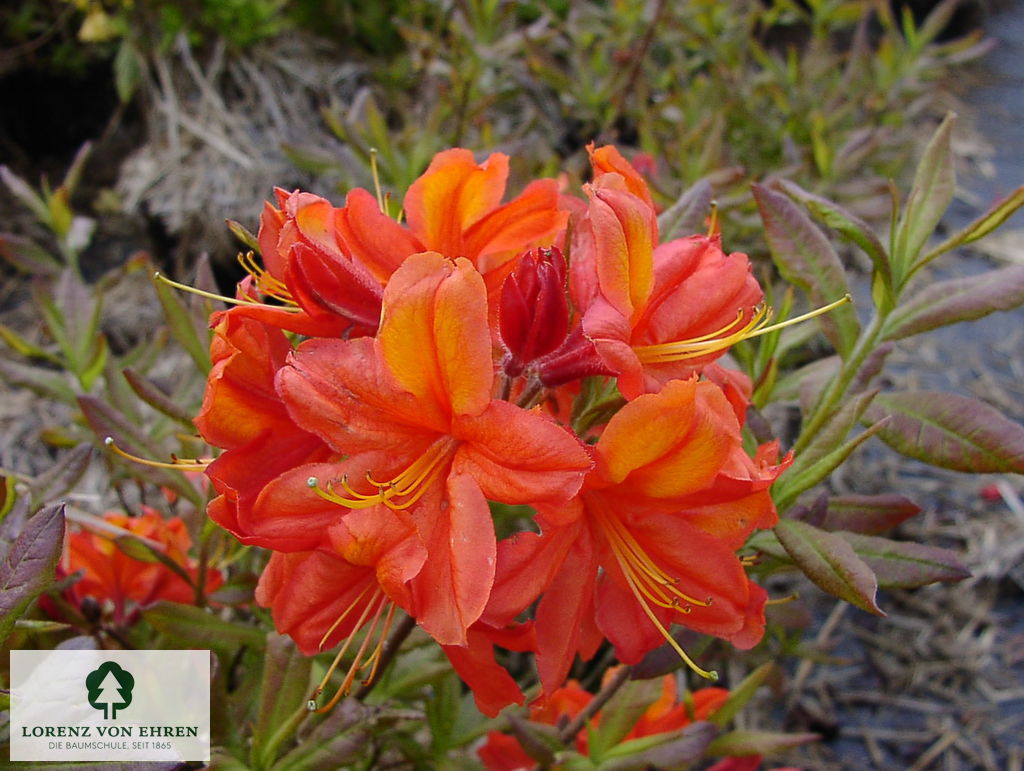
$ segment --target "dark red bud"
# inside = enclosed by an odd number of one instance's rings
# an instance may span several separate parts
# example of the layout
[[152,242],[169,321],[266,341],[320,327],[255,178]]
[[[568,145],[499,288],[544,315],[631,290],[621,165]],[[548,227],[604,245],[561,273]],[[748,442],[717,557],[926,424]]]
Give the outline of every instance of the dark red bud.
[[507,277],[502,285],[498,318],[500,336],[509,353],[504,364],[506,373],[512,376],[520,375],[527,364],[556,350],[565,341],[568,331],[568,303],[566,295],[566,261],[557,247],[535,249],[522,255],[514,271]]

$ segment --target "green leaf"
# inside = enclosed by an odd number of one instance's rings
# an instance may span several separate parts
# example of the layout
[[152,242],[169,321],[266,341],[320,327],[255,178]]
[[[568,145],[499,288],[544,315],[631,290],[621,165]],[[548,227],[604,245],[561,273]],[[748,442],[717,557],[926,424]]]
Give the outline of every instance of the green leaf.
[[128,38],[122,38],[113,62],[115,84],[119,99],[123,103],[129,102],[142,81],[143,75],[138,53]]
[[997,311],[1013,310],[1024,304],[1024,265],[1015,265],[987,272],[979,275],[932,283],[902,302],[888,318],[883,331],[883,339],[896,340],[962,321],[976,320]]
[[72,405],[76,404],[76,392],[68,385],[63,374],[35,367],[27,366],[0,357],[0,377],[13,386],[25,387],[44,398]]
[[887,288],[892,288],[892,272],[888,254],[881,242],[874,233],[870,225],[838,204],[807,191],[791,181],[781,180],[777,184],[787,195],[803,204],[820,222],[836,230],[863,250],[871,260],[875,270]]
[[746,676],[743,681],[729,691],[729,697],[709,718],[710,722],[722,728],[738,714],[754,695],[759,688],[772,676],[780,672],[779,668],[771,661],[763,664]]
[[662,242],[702,232],[704,219],[708,215],[712,202],[712,188],[707,179],[700,179],[684,192],[670,207],[659,214],[657,220],[658,227]]
[[249,249],[257,253],[260,251],[257,237],[240,223],[234,220],[228,219],[226,224],[230,232]]
[[958,246],[970,243],[980,239],[997,228],[1019,209],[1024,205],[1024,186],[1020,186],[1012,193],[969,224],[936,247],[918,261],[914,268],[922,267],[936,257]]
[[[751,186],[764,224],[766,237],[774,262],[785,279],[803,290],[818,308],[850,293],[842,264],[824,233],[810,220],[800,207],[784,195],[755,184]],[[860,326],[852,305],[846,304],[819,318],[822,329],[839,354],[845,358],[853,348],[860,333]]]
[[805,744],[818,741],[822,738],[818,733],[786,733],[752,730],[736,730],[718,737],[706,748],[709,755],[720,757],[763,755],[781,752]]
[[838,535],[829,533],[805,523],[790,519],[782,519],[774,529],[774,533],[795,563],[816,585],[829,594],[844,600],[868,612],[882,616],[886,615],[876,604],[877,580],[868,565],[856,555],[849,543]]
[[154,278],[154,287],[173,335],[204,374],[208,374],[212,366],[209,351],[209,336],[201,337],[197,329],[197,321],[191,312],[178,295],[177,290]]
[[261,650],[265,644],[266,632],[259,628],[225,620],[209,610],[187,605],[162,601],[143,611],[145,621],[176,644],[195,649],[207,648],[221,653],[234,654],[241,646]]
[[5,641],[18,618],[35,598],[54,581],[56,565],[62,552],[65,527],[64,504],[46,507],[28,519],[21,533],[11,546],[0,565],[0,645]]
[[394,724],[410,717],[408,712],[389,711],[365,705],[349,697],[341,701],[301,742],[297,747],[282,758],[272,767],[274,771],[335,771],[366,759],[366,750],[371,741],[380,741],[385,729]]
[[851,455],[854,450],[884,428],[887,421],[884,417],[867,427],[864,431],[829,451],[812,464],[806,467],[784,480],[780,479],[771,490],[779,510],[785,510],[794,502],[799,495],[820,482]]
[[987,404],[965,396],[931,391],[913,391],[879,395],[865,413],[866,420],[877,420],[890,415],[892,420],[878,433],[881,439],[903,455],[935,465],[959,471],[979,473],[1024,472],[1024,428]]
[[45,201],[22,179],[16,175],[5,165],[0,165],[0,179],[12,194],[16,198],[27,208],[32,212],[39,222],[49,226],[49,209]]
[[718,732],[718,728],[709,722],[699,721],[687,726],[681,730],[652,735],[624,742],[613,748],[597,766],[600,771],[645,771],[652,769],[685,768],[702,758]]
[[886,531],[919,513],[922,509],[904,496],[895,494],[883,494],[881,495],[856,495],[836,496],[829,499],[827,512],[822,528],[829,531],[841,530],[870,535],[875,535]]
[[589,744],[591,756],[597,759],[603,758],[606,752],[619,743],[637,723],[646,711],[661,695],[662,682],[659,678],[643,680],[627,680],[602,709],[600,722],[591,735]]
[[52,277],[58,274],[63,266],[61,262],[40,246],[30,239],[9,233],[0,235],[0,257],[22,272],[36,276]]
[[175,420],[190,430],[194,430],[193,415],[175,403],[149,379],[129,367],[121,371],[125,379],[134,392],[145,402],[160,412]]
[[264,768],[271,766],[283,741],[289,734],[288,729],[292,727],[296,718],[307,712],[306,703],[310,693],[310,680],[313,658],[304,656],[287,636],[269,633],[267,639],[256,727],[253,733],[252,756],[257,767]]
[[164,551],[153,544],[132,534],[125,534],[116,537],[114,541],[119,550],[130,558],[141,562],[162,564],[185,581],[188,586],[195,587],[195,581],[181,565],[174,560]]
[[13,476],[7,475],[0,475],[0,522],[3,521],[13,508],[17,498],[15,487],[15,480]]
[[5,325],[0,325],[0,337],[15,351],[21,355],[30,358],[42,359],[58,366],[63,363],[60,358],[39,347],[28,341],[13,330]]
[[917,167],[910,194],[896,228],[893,244],[892,256],[898,277],[897,286],[901,285],[925,245],[935,230],[952,199],[956,187],[954,158],[951,146],[951,136],[956,117],[954,113],[949,113],[930,140]]
[[854,533],[839,533],[876,574],[880,588],[914,588],[938,582],[960,581],[972,574],[960,561],[956,553],[950,550],[907,541],[895,541],[890,539]]

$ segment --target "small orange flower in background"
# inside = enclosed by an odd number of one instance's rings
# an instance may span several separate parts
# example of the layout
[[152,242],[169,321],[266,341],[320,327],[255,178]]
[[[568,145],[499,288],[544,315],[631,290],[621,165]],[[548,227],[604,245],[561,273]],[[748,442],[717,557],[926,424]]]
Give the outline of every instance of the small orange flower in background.
[[[134,536],[165,555],[195,581],[198,577],[198,566],[188,555],[192,543],[181,517],[164,518],[158,511],[145,506],[142,516],[132,517],[113,512],[105,514],[101,522],[109,527],[93,531],[81,530],[68,536],[60,568],[63,575],[83,574],[68,590],[66,595],[78,606],[88,597],[93,598],[105,612],[109,611],[113,622],[120,625],[134,622],[139,610],[162,600],[190,604],[196,602],[195,588],[168,566],[158,561],[147,562],[127,556],[114,541],[120,536]],[[213,591],[221,585],[223,578],[219,570],[210,568],[205,575],[205,591]]]

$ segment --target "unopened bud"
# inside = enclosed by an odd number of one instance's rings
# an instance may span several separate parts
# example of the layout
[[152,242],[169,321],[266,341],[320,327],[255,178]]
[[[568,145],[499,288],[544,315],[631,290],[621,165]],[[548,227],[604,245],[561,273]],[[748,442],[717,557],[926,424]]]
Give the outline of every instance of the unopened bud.
[[557,350],[565,340],[568,332],[568,303],[566,295],[566,260],[556,247],[535,249],[522,255],[516,268],[505,280],[502,286],[498,319],[501,338],[508,352],[504,365],[506,373],[513,377],[521,374],[527,364]]

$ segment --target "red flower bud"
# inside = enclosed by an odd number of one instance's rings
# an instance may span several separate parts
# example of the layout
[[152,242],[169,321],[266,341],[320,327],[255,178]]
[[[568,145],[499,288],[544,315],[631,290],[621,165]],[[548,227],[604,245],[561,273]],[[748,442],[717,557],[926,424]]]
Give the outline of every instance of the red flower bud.
[[506,373],[513,377],[521,374],[527,364],[556,350],[565,341],[568,331],[568,307],[566,293],[566,262],[559,249],[552,247],[532,250],[522,255],[515,269],[502,284],[499,311],[499,334],[509,353],[504,364]]

